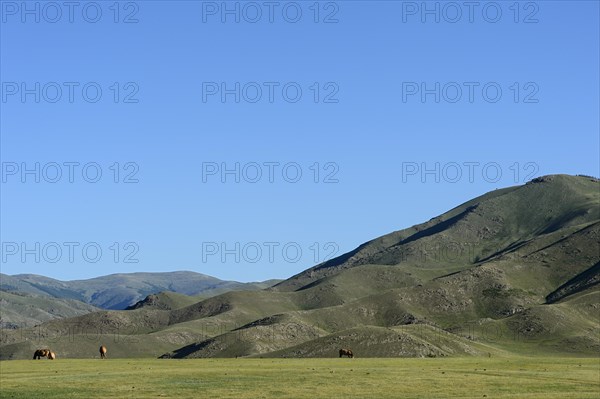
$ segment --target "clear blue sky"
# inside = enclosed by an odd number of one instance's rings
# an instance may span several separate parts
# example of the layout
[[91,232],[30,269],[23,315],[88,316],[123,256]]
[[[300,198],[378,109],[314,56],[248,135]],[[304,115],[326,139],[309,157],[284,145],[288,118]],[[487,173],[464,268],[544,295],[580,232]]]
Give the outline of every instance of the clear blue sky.
[[[287,277],[310,267],[333,252],[343,253],[372,238],[425,221],[473,197],[501,187],[520,184],[534,176],[556,173],[599,175],[599,2],[587,1],[479,2],[471,10],[461,2],[419,2],[383,1],[295,2],[227,2],[228,14],[221,2],[159,1],[110,2],[77,2],[70,8],[59,2],[1,2],[1,144],[2,176],[1,209],[2,273],[35,273],[68,280],[121,272],[191,270],[227,279],[247,281]],[[223,166],[235,172],[222,175]]]

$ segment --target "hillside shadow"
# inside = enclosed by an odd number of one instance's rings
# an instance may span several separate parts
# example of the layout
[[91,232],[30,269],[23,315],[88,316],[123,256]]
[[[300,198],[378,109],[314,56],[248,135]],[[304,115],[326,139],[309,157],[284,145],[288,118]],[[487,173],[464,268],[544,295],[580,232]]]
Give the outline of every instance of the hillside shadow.
[[464,218],[470,213],[476,209],[478,205],[474,205],[467,208],[459,214],[435,225],[429,228],[425,229],[410,236],[396,244],[393,245],[392,248],[410,243],[426,237],[434,235],[442,232],[448,229],[457,223]]
[[588,269],[569,280],[553,292],[546,296],[546,303],[549,304],[555,303],[565,298],[592,287],[600,283],[600,262],[597,262],[596,264]]

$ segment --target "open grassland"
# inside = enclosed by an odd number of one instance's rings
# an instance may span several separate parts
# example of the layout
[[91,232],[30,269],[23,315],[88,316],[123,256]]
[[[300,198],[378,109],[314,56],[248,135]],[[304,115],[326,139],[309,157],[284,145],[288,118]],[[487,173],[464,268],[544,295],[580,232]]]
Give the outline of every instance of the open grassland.
[[76,359],[1,361],[0,366],[0,398],[198,398],[336,398],[597,398],[600,394],[600,358],[522,357],[503,357],[481,358],[464,358],[382,359],[378,358],[330,359],[202,359],[184,360],[128,359],[87,360]]

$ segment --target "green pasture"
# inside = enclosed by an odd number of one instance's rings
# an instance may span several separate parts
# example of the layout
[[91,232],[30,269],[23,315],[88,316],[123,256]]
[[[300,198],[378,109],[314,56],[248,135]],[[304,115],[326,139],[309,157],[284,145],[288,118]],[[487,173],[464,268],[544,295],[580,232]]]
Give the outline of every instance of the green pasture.
[[258,359],[203,359],[181,360],[137,359],[94,359],[20,360],[0,362],[0,398],[179,398],[233,398],[238,399],[277,398],[517,398],[579,398],[600,398],[600,358],[526,357],[472,357],[467,358],[382,358]]

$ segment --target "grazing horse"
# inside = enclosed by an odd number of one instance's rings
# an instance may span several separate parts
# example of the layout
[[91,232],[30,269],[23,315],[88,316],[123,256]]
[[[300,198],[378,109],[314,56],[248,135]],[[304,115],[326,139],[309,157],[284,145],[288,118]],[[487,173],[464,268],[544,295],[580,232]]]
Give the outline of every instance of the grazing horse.
[[56,358],[56,354],[54,352],[50,351],[49,351],[47,356],[49,360],[55,360]]
[[340,349],[339,352],[339,357],[347,356],[349,358],[353,358],[353,354],[352,350],[348,349]]
[[101,359],[105,359],[106,358],[107,348],[104,346],[100,346],[99,351]]
[[42,358],[43,357],[47,357],[50,352],[50,350],[48,349],[37,349],[34,353],[33,358],[34,360],[38,360]]

